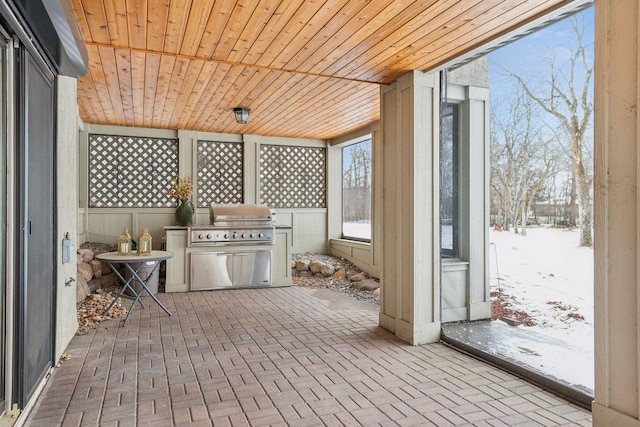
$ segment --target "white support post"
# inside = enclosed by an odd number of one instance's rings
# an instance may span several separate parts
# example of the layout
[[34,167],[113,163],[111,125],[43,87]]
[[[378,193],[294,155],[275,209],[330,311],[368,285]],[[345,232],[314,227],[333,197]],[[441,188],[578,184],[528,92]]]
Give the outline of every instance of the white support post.
[[640,5],[637,1],[595,0],[595,38],[596,42],[595,61],[594,209],[595,333],[595,400],[592,407],[594,426],[640,427],[640,397],[638,389],[640,385],[640,283],[639,278],[640,254],[638,250],[640,214],[640,199],[638,195],[640,168],[638,105],[640,89]]
[[439,184],[438,180],[439,88],[439,73],[426,73],[415,71],[405,75],[389,86],[381,89],[382,157],[382,169],[383,265],[380,325],[393,332],[401,339],[414,345],[438,341],[440,337],[439,254]]

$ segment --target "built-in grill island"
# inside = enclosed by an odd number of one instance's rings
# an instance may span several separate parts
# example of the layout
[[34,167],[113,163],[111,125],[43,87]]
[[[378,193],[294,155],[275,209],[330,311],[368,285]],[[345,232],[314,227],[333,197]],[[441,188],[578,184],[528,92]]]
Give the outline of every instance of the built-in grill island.
[[[275,230],[271,210],[263,205],[239,204],[215,204],[210,206],[211,225],[192,226],[188,228],[188,247],[210,247],[221,246],[226,249],[222,252],[205,252],[191,253],[190,262],[190,278],[191,290],[200,290],[247,286],[267,286],[271,284],[272,246],[274,242]],[[264,248],[247,250],[247,247],[257,245]]]
[[166,241],[166,249],[174,253],[174,259],[167,263],[167,275],[166,292],[226,289],[249,287],[267,287],[277,285],[290,284],[290,280],[282,280],[282,275],[287,274],[289,260],[281,259],[289,254],[290,227],[287,232],[284,243],[280,237],[278,257],[277,278],[274,283],[274,250],[276,243],[275,213],[265,205],[255,204],[212,204],[209,209],[209,224],[200,224],[187,227],[165,227]]

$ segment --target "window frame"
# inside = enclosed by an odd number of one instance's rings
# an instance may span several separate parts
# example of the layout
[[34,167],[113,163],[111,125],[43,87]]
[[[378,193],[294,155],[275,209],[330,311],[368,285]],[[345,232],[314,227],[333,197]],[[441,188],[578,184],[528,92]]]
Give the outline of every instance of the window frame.
[[[341,145],[341,196],[340,217],[341,239],[358,242],[367,243],[372,243],[372,238],[373,226],[372,222],[373,212],[373,173],[374,175],[373,167],[374,163],[373,158],[373,134],[368,134],[361,137],[349,141]],[[344,164],[345,157],[344,154],[345,150],[352,146],[367,143],[369,144],[369,171],[368,175],[369,179],[369,205],[368,209],[369,213],[369,237],[353,236],[345,234],[344,226],[345,222],[344,217],[345,193],[344,178],[345,171]]]
[[[439,137],[439,149],[440,153],[439,174],[440,195],[439,193],[440,254],[441,258],[456,258],[459,256],[460,244],[459,240],[460,222],[460,178],[459,159],[461,139],[460,138],[460,118],[461,112],[459,103],[444,101],[441,106]],[[443,180],[444,176],[443,171],[443,147],[444,141],[443,134],[444,118],[449,115],[452,116],[451,132],[452,130],[451,141],[452,145],[451,150],[451,155],[452,183],[451,206],[452,248],[445,248],[443,244],[443,228],[444,224],[443,217]],[[451,113],[446,112],[450,109]]]

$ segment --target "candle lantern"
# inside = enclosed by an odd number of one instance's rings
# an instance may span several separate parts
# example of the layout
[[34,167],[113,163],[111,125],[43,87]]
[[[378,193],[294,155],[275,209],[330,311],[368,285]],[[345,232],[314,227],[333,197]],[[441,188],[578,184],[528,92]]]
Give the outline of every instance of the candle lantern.
[[142,227],[140,235],[138,237],[138,241],[137,245],[138,255],[151,255],[152,247],[152,237],[149,233],[147,227]]
[[117,247],[118,245],[118,255],[130,255],[131,253],[132,242],[131,237],[126,227],[124,227],[122,233],[118,238]]

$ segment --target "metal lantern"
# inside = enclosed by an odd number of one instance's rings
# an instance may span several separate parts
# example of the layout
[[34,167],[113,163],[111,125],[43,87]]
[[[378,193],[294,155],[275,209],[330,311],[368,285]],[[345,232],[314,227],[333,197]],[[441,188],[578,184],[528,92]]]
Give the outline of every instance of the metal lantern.
[[118,250],[118,255],[130,255],[131,253],[132,242],[131,237],[126,227],[122,229],[122,234],[118,238],[117,244]]
[[233,109],[236,121],[239,124],[246,124],[248,121],[249,116],[250,112],[250,109],[246,108],[238,107]]
[[152,237],[149,233],[147,227],[141,227],[141,233],[138,237],[138,241],[137,246],[138,255],[151,255],[152,247]]

